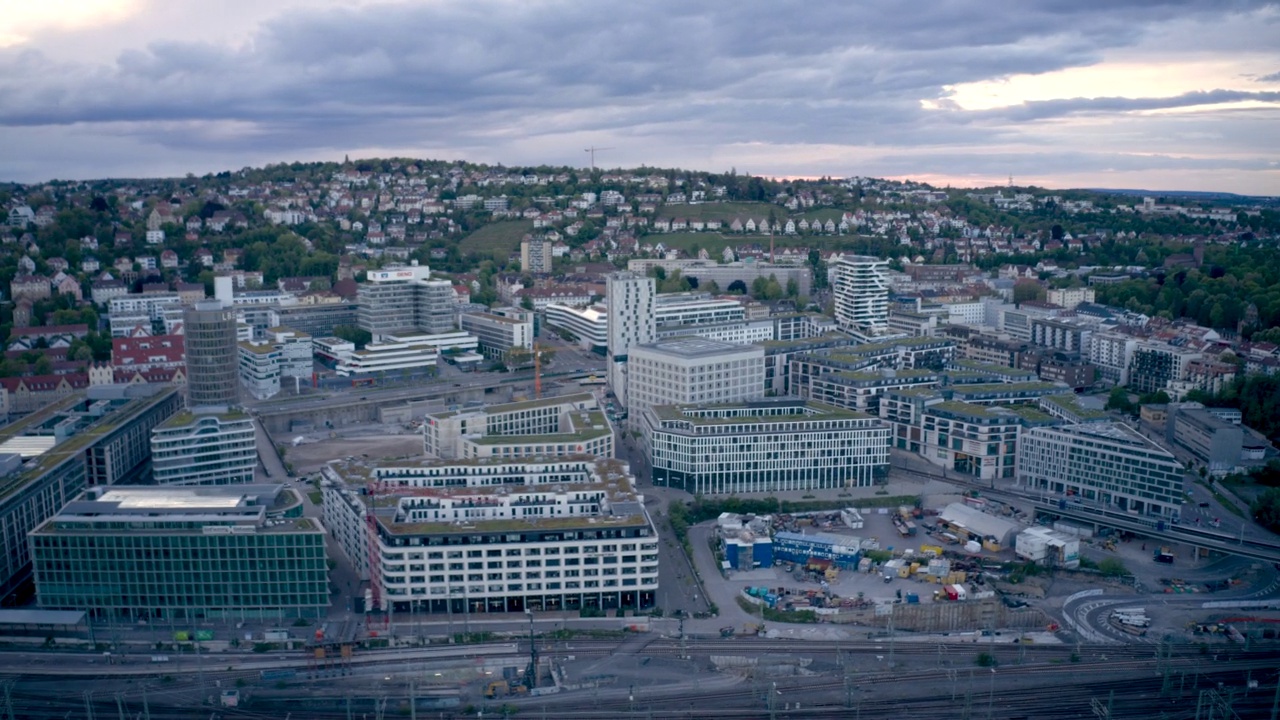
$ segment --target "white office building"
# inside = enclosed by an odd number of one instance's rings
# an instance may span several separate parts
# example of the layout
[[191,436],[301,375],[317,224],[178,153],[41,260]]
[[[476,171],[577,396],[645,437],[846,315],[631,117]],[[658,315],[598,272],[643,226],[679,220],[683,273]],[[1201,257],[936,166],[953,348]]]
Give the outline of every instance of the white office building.
[[606,291],[608,346],[607,379],[609,388],[624,406],[628,397],[627,376],[627,366],[630,350],[635,346],[655,342],[655,283],[653,278],[631,272],[619,272],[606,276]]
[[[644,610],[654,607],[658,585],[658,536],[626,464],[612,459],[579,457],[542,461],[425,461],[375,465],[337,462],[324,467],[324,522],[360,575],[376,587],[377,609],[450,615],[459,620],[470,614],[625,609]],[[377,547],[369,553],[368,503],[372,506]]]
[[722,494],[811,490],[870,486],[888,473],[890,433],[888,424],[870,415],[794,398],[777,398],[740,403],[654,406],[647,409],[642,421],[651,455],[653,484],[679,488],[694,494]]
[[1025,429],[1018,439],[1017,466],[1018,483],[1030,489],[1070,495],[1123,511],[1147,515],[1177,516],[1183,503],[1184,469],[1176,458],[1136,431],[1122,423],[1089,423],[1076,425]]
[[233,411],[198,415],[188,412],[179,413],[152,430],[151,443],[153,478],[157,484],[186,485],[221,485],[253,482],[258,456],[253,421],[243,413]]
[[551,457],[582,455],[613,457],[614,432],[592,393],[578,393],[480,408],[472,408],[427,414],[424,424],[424,449],[428,455],[445,459]]
[[836,321],[841,329],[865,340],[880,339],[888,333],[888,299],[889,289],[885,276],[888,265],[887,261],[865,256],[842,256],[835,260],[833,270],[833,291]]
[[604,305],[574,306],[557,303],[550,303],[545,308],[546,325],[566,331],[575,337],[578,344],[585,349],[604,353],[609,342],[608,324],[608,311]]
[[407,334],[403,335],[386,335],[384,341],[368,343],[365,349],[353,351],[338,360],[335,370],[339,377],[375,377],[380,373],[410,374],[431,371],[436,365],[441,351],[437,345],[427,341],[425,335]]
[[745,346],[693,337],[680,337],[658,343],[633,347],[630,353],[627,406],[630,418],[639,419],[648,408],[659,405],[704,404],[736,402],[761,398],[764,393],[764,348],[752,345]]

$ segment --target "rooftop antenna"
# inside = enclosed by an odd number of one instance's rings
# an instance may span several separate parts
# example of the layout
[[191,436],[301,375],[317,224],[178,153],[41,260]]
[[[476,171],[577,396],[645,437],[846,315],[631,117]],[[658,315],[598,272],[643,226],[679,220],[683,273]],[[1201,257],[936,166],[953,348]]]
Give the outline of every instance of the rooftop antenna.
[[590,154],[590,168],[594,173],[595,167],[595,152],[614,149],[613,147],[598,147],[592,146],[583,150]]
[[1009,187],[1013,187],[1013,177],[1011,173],[1010,173],[1009,177],[1008,182]]

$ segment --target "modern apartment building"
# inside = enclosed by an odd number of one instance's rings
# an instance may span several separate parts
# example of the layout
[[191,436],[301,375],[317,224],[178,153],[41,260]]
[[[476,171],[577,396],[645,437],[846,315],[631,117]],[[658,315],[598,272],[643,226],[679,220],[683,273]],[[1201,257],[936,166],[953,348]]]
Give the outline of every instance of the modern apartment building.
[[1031,428],[1024,431],[1019,439],[1018,463],[1018,483],[1028,488],[1073,495],[1111,506],[1122,511],[1170,517],[1177,516],[1184,501],[1183,486],[1184,468],[1174,456],[1123,423],[1099,423]]
[[873,341],[888,334],[888,298],[889,290],[885,275],[888,265],[887,261],[865,256],[842,256],[835,260],[833,269],[834,273],[832,287],[834,299],[836,321],[841,329],[867,341]]
[[609,388],[622,404],[626,404],[629,390],[627,386],[627,366],[630,351],[633,347],[654,342],[656,326],[654,310],[655,283],[653,279],[633,272],[620,272],[606,276],[607,328],[608,337],[607,350],[607,379]]
[[282,485],[246,485],[231,488],[108,487],[88,489],[34,529],[29,536],[38,605],[47,609],[81,610],[94,619],[121,622],[195,620],[277,620],[324,617],[330,601],[324,531],[317,522],[302,517],[302,498]]
[[222,411],[239,405],[239,348],[237,342],[237,325],[235,311],[215,300],[198,302],[184,313],[184,326],[187,375],[187,406],[196,411]]
[[1137,343],[1133,351],[1129,364],[1128,388],[1140,394],[1146,394],[1168,389],[1170,385],[1186,378],[1188,365],[1192,361],[1201,359],[1203,355],[1200,351],[1190,348],[1172,345],[1157,341],[1145,340]]
[[1033,318],[1031,322],[1031,342],[1040,346],[1073,353],[1088,353],[1093,326],[1067,319],[1047,318]]
[[681,337],[654,344],[634,346],[630,352],[627,408],[630,417],[638,420],[649,407],[658,405],[727,403],[760,398],[764,395],[763,368],[764,351],[760,346],[744,346],[692,337]]
[[427,455],[444,459],[556,457],[575,455],[612,457],[614,448],[614,432],[592,393],[579,393],[499,405],[426,414],[424,425],[424,447]]
[[1130,364],[1139,341],[1133,336],[1115,329],[1109,329],[1095,332],[1090,336],[1087,354],[1088,360],[1095,366],[1098,379],[1112,386],[1118,385],[1123,386],[1128,385],[1129,381]]
[[641,422],[650,449],[653,484],[675,487],[697,495],[811,490],[869,486],[888,474],[889,426],[871,415],[795,398],[776,398],[737,403],[649,406]]
[[232,410],[221,413],[200,413],[184,412],[173,416],[152,430],[151,443],[153,475],[156,483],[164,485],[227,485],[253,482],[255,469],[258,458],[253,421],[242,412]]
[[[465,462],[427,461],[386,464],[332,463],[324,468],[324,522],[360,574],[376,584],[383,609],[453,615],[539,611],[652,609],[658,587],[658,535],[626,464],[612,459],[579,457],[533,461],[470,460]],[[366,515],[372,511],[377,547],[370,553]],[[370,568],[370,557],[377,558],[377,566]]]
[[173,386],[137,384],[125,386],[97,386],[49,405],[0,429],[0,553],[0,597],[6,597],[29,576],[30,558],[26,534],[48,518],[87,487],[147,480],[150,454],[148,440],[152,428],[183,408],[181,392]]
[[1051,289],[1047,291],[1047,302],[1061,306],[1069,310],[1073,310],[1082,303],[1094,303],[1096,294],[1093,288],[1083,287],[1079,288]]

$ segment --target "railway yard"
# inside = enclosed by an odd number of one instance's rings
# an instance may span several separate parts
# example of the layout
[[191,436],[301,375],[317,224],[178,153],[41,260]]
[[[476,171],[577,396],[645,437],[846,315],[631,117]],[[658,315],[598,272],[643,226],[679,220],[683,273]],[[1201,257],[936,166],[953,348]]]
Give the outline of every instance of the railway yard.
[[[662,537],[664,609],[644,617],[587,617],[564,613],[383,617],[376,626],[342,598],[362,591],[343,560],[334,571],[335,602],[313,643],[313,629],[268,631],[290,640],[267,644],[261,627],[212,628],[208,643],[178,643],[162,628],[98,627],[96,637],[41,645],[30,638],[0,638],[0,718],[387,718],[536,717],[567,718],[856,718],[946,716],[962,718],[1275,718],[1280,702],[1280,570],[1255,555],[1269,551],[1270,540],[1238,531],[1241,553],[1205,550],[1191,533],[1081,532],[1076,562],[1038,567],[1015,554],[1012,534],[1001,542],[965,532],[943,516],[962,506],[1023,528],[1065,527],[1029,498],[1002,488],[983,488],[895,465],[888,486],[839,494],[848,509],[730,518],[694,523],[682,539],[670,524],[670,503],[685,498],[661,488],[645,487],[646,503]],[[402,457],[421,452],[421,439],[411,428],[388,425],[275,440],[296,473],[306,475],[334,456]],[[773,537],[776,555],[761,562],[738,562],[728,547],[753,531]],[[795,545],[820,540],[856,553],[856,561],[843,562],[836,553],[795,556]],[[919,500],[906,507],[875,502],[882,494]],[[319,514],[314,498],[306,501],[308,514]]]

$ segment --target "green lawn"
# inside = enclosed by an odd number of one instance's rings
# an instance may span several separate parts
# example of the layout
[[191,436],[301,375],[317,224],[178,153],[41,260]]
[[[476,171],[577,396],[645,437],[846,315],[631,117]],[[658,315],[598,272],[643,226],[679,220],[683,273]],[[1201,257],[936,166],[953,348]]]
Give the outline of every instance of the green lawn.
[[460,251],[464,254],[471,253],[488,254],[499,260],[505,261],[509,254],[519,250],[521,238],[533,230],[533,220],[520,220],[516,221],[503,221],[488,224],[469,235],[460,242]]
[[657,217],[681,218],[692,220],[721,220],[726,226],[736,218],[745,222],[750,218],[760,219],[769,217],[771,210],[777,219],[789,216],[787,210],[780,206],[768,203],[748,202],[717,202],[692,205],[664,205],[657,210]]

